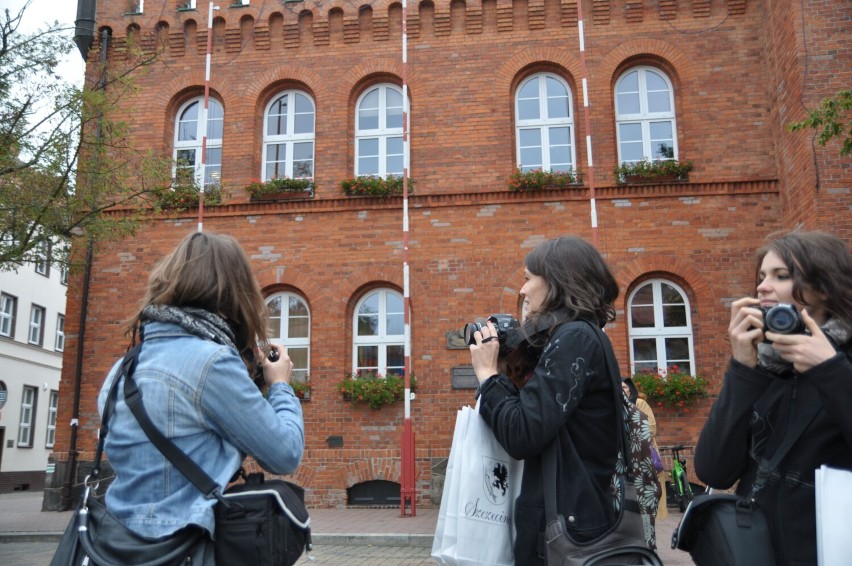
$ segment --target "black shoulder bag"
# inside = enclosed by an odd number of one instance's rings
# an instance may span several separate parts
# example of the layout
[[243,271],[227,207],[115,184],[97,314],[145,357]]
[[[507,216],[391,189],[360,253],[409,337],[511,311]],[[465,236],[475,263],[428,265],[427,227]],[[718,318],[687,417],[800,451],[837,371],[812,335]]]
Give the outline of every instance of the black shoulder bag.
[[[631,564],[662,566],[660,558],[648,547],[635,486],[625,475],[619,475],[617,488],[620,497],[619,514],[614,525],[605,533],[596,539],[586,542],[575,541],[567,531],[564,517],[557,514],[556,503],[556,446],[558,440],[554,439],[542,455],[542,469],[546,523],[545,537],[548,566],[593,566]],[[629,425],[623,419],[620,378],[614,370],[618,366],[611,351],[598,334],[606,360],[606,371],[612,382],[617,418],[617,432],[618,444],[624,455],[626,468],[630,470],[630,452],[625,437],[625,427]],[[597,333],[603,333],[599,328],[590,323]]]
[[764,486],[772,473],[817,414],[819,406],[813,404],[808,411],[802,413],[773,455],[771,459],[763,459],[759,464],[755,480],[747,497],[723,493],[710,493],[698,495],[691,501],[672,536],[671,548],[687,551],[697,566],[775,566],[776,562],[768,522],[755,500],[755,496]]
[[304,504],[304,490],[299,486],[283,480],[264,480],[263,473],[242,474],[246,482],[230,486],[222,495],[217,484],[194,462],[170,440],[161,433],[150,419],[144,407],[141,394],[130,371],[125,377],[124,392],[127,404],[149,439],[178,470],[208,498],[215,497],[218,501],[215,507],[215,555],[217,564],[251,564],[257,566],[292,566],[301,556],[303,552],[312,550],[309,514]]
[[125,357],[107,398],[101,424],[93,469],[85,481],[85,489],[79,505],[66,528],[51,562],[51,566],[79,566],[86,564],[93,566],[171,566],[185,563],[188,557],[193,558],[192,563],[204,564],[203,555],[205,550],[206,532],[199,527],[188,527],[165,539],[152,539],[136,535],[110,514],[101,499],[95,495],[99,485],[100,464],[110,419],[114,411],[118,384],[122,375],[132,374],[140,346],[135,346]]

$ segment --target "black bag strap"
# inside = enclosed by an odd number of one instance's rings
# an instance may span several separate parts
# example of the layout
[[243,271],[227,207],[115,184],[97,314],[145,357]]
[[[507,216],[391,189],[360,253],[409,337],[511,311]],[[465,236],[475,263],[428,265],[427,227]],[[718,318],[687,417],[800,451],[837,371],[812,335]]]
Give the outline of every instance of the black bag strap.
[[[626,469],[630,469],[629,459],[630,455],[629,447],[626,443],[625,429],[626,425],[621,408],[620,394],[621,395],[620,375],[612,369],[619,367],[610,346],[609,349],[602,337],[603,333],[599,327],[583,319],[594,330],[603,350],[605,363],[605,370],[613,385],[617,425],[617,431],[618,445],[623,453]],[[556,450],[558,439],[558,434],[545,450],[542,456],[542,473],[544,493],[546,524],[557,519],[556,500],[556,475],[557,465]]]
[[816,403],[810,403],[794,422],[790,429],[787,430],[783,441],[778,447],[769,459],[764,458],[759,462],[754,483],[747,498],[749,501],[753,501],[755,496],[765,485],[771,475],[780,463],[816,416],[822,406]]
[[220,501],[224,501],[218,484],[156,427],[146,412],[142,399],[142,395],[133,377],[135,366],[135,362],[123,373],[124,381],[124,392],[126,403],[135,417],[148,438],[163,455],[192,483],[208,498],[214,497]]
[[96,481],[99,477],[100,471],[100,465],[104,449],[105,439],[109,431],[109,422],[115,409],[118,386],[122,376],[133,372],[134,371],[138,354],[141,349],[141,344],[137,344],[126,353],[121,363],[120,369],[111,386],[105,404],[98,436],[98,440],[92,469],[89,475],[90,480]]

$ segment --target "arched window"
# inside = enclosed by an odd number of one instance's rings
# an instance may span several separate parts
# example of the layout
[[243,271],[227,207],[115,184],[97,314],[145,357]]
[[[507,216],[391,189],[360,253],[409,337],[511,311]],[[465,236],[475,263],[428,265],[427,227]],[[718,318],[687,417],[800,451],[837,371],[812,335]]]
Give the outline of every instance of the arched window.
[[206,150],[204,173],[202,179],[201,163],[203,107],[203,98],[197,97],[182,105],[177,114],[175,132],[175,143],[176,179],[193,179],[206,185],[219,184],[221,180],[223,125],[223,106],[216,100],[210,97],[208,106]]
[[615,89],[615,99],[619,158],[619,162],[634,162],[646,159],[675,159],[678,155],[673,88],[668,77],[658,69],[650,67],[636,67],[627,71],[618,79]]
[[356,106],[356,143],[355,176],[371,176],[386,177],[390,175],[402,176],[404,167],[403,126],[403,99],[401,89],[391,84],[382,84],[369,89],[359,97]]
[[372,371],[382,375],[404,375],[404,304],[402,295],[390,289],[378,289],[370,292],[359,301],[355,309],[353,339],[353,372]]
[[264,181],[279,178],[313,178],[314,168],[315,108],[312,99],[306,94],[300,91],[290,90],[280,94],[268,105],[265,112],[264,129],[263,158],[264,167],[262,177]]
[[289,292],[275,293],[266,299],[269,312],[269,321],[268,334],[270,340],[287,348],[287,352],[294,365],[293,376],[295,380],[304,382],[309,373],[310,365],[310,312],[306,302],[299,295]]
[[654,372],[667,369],[676,365],[680,371],[694,375],[695,368],[692,330],[689,303],[685,292],[673,282],[661,279],[654,279],[639,285],[630,295],[628,299],[630,345],[632,373],[647,370]]
[[538,169],[550,171],[567,171],[575,168],[575,150],[571,92],[566,82],[558,76],[548,73],[535,74],[523,82],[518,88],[515,99],[515,114],[517,147],[516,156],[519,169],[526,171]]

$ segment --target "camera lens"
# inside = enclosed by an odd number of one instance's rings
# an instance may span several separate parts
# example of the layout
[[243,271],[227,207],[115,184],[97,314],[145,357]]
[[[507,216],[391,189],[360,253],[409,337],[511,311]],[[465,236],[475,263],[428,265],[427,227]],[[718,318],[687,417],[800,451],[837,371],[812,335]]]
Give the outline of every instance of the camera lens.
[[474,333],[477,331],[481,331],[483,327],[483,324],[478,322],[474,322],[465,324],[463,331],[463,335],[465,344],[469,346],[476,344]]
[[764,317],[766,328],[770,331],[781,334],[792,334],[801,332],[803,328],[803,324],[794,306],[786,304],[779,304],[766,311]]

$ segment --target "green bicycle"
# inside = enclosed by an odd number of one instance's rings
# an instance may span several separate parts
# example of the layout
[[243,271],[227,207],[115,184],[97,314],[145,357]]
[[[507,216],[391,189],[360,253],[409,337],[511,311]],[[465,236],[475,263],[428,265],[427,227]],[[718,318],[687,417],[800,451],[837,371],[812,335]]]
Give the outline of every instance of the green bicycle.
[[672,451],[671,485],[672,489],[668,492],[680,511],[684,512],[693,498],[693,490],[687,478],[686,459],[681,457],[680,453],[685,447],[683,444],[669,447],[660,447],[660,451]]

